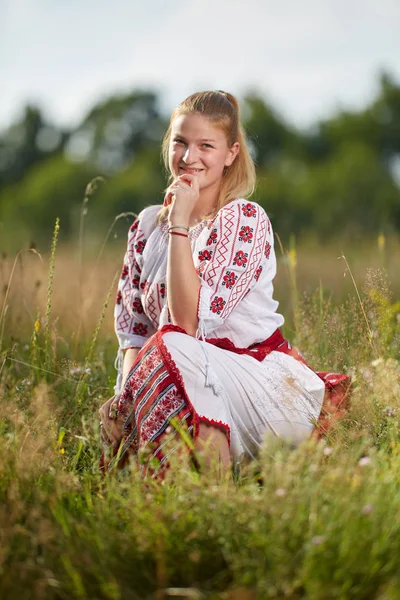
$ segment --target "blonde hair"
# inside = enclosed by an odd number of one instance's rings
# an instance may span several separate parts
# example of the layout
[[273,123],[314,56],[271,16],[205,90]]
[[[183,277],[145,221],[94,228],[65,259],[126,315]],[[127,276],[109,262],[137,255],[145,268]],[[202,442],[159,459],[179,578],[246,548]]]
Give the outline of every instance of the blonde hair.
[[[215,209],[215,213],[232,199],[249,196],[253,193],[256,181],[255,166],[248,149],[245,134],[240,121],[239,105],[235,97],[228,93],[221,91],[206,91],[192,94],[176,107],[172,113],[169,125],[162,142],[162,155],[165,167],[169,175],[169,184],[174,180],[169,165],[169,148],[171,136],[172,124],[176,117],[193,113],[199,114],[207,118],[225,133],[229,148],[237,141],[240,147],[239,152],[230,166],[225,168],[217,204]],[[168,215],[168,207],[163,207],[160,211],[158,217],[159,222],[165,221]]]

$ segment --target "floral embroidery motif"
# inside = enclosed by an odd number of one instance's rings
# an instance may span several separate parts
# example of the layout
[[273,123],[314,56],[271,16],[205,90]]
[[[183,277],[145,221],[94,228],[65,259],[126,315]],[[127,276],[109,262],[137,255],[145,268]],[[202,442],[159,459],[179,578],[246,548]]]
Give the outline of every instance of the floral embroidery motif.
[[135,323],[133,329],[133,333],[140,336],[146,336],[146,335],[148,331],[148,326],[144,324],[136,322]]
[[215,227],[212,232],[211,232],[207,241],[207,245],[211,245],[216,243],[217,241],[217,230]]
[[144,281],[140,283],[140,288],[144,291],[146,290],[148,286],[148,282],[146,281]]
[[210,251],[205,249],[201,251],[199,251],[198,256],[198,257],[200,261],[211,260],[212,256],[212,251]]
[[161,283],[160,286],[160,295],[162,299],[164,299],[166,295],[166,288],[165,283]]
[[122,270],[120,279],[125,280],[127,276],[129,271],[128,266],[124,264]]
[[119,306],[121,303],[122,299],[122,295],[121,291],[118,291],[117,294],[116,298],[116,302]]
[[242,226],[242,227],[239,233],[239,241],[247,242],[250,243],[252,242],[253,234],[253,229],[248,226]]
[[203,261],[202,263],[200,263],[196,269],[197,272],[200,278],[203,278],[203,273],[206,267],[206,265]]
[[255,273],[254,278],[257,282],[258,280],[263,269],[264,268],[260,265],[257,269]]
[[238,251],[237,251],[233,261],[233,264],[238,266],[241,267],[245,267],[248,261],[248,254],[240,250]]
[[271,244],[268,242],[266,242],[265,249],[265,256],[268,260],[269,259],[271,250]]
[[138,274],[135,274],[134,279],[133,277],[132,284],[133,288],[138,289],[139,289],[140,282],[140,278]]
[[143,308],[139,298],[136,298],[132,304],[132,308],[133,312],[137,312],[138,314],[142,314],[143,312]]
[[211,309],[213,313],[217,313],[219,315],[221,312],[223,308],[226,303],[222,296],[221,297],[215,296],[211,303]]
[[147,240],[139,240],[135,245],[135,250],[136,250],[138,254],[142,254],[144,250],[146,243]]
[[231,289],[235,283],[236,279],[237,281],[237,276],[231,271],[227,271],[223,278],[223,282],[222,285],[224,285],[227,289]]
[[139,221],[140,220],[135,220],[133,224],[130,227],[130,232],[134,232],[138,229]]
[[242,204],[242,211],[244,216],[248,217],[252,217],[256,218],[256,209],[254,205],[250,203],[246,203],[248,204]]

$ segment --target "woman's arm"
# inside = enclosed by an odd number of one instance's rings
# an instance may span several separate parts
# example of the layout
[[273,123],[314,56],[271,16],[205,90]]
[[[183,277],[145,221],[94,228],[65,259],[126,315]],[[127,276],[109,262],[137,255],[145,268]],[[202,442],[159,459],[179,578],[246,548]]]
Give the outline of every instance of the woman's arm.
[[[191,246],[188,238],[170,234],[167,270],[167,284],[168,304],[171,317],[173,323],[181,327],[190,335],[195,336],[198,326],[197,310],[200,285],[199,277],[194,266],[192,255]],[[178,225],[186,225],[186,223],[175,223]],[[184,233],[180,229],[176,231]],[[171,225],[176,224],[171,221]]]
[[139,352],[141,348],[130,348],[126,350],[124,357],[123,364],[122,382],[121,389],[122,389],[124,385],[128,375]]
[[[172,230],[182,235],[170,234],[167,269],[167,286],[168,306],[173,324],[180,326],[190,335],[195,336],[198,326],[197,310],[200,286],[200,281],[193,262],[191,246],[184,229]],[[188,227],[191,214],[199,197],[199,184],[196,176],[187,174],[177,179],[170,187],[167,196],[172,198],[172,204],[169,216],[169,225],[175,227],[179,226]]]

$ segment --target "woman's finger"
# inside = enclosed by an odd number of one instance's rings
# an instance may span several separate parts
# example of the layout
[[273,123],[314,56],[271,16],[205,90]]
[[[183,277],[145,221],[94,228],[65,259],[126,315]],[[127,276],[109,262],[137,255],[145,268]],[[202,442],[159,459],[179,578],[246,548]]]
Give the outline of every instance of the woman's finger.
[[117,446],[122,438],[122,433],[118,422],[117,422],[115,417],[111,418],[110,412],[114,404],[117,408],[119,398],[118,394],[112,397],[104,404],[99,408],[100,426],[100,433],[103,443],[110,445]]
[[171,192],[169,191],[168,190],[164,197],[163,206],[165,207],[169,206],[172,202],[172,196],[173,196]]
[[184,175],[179,176],[179,180],[187,184],[191,187],[192,185],[192,180],[188,177],[190,176],[186,174]]

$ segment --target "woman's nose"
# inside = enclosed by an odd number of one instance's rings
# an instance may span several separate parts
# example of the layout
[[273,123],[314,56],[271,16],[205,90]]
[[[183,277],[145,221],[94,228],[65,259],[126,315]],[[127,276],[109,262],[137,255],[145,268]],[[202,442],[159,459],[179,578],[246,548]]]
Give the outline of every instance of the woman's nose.
[[183,156],[183,161],[187,164],[194,163],[197,157],[195,148],[192,146],[187,146],[186,150]]

